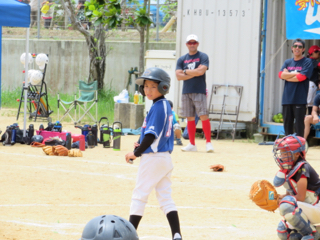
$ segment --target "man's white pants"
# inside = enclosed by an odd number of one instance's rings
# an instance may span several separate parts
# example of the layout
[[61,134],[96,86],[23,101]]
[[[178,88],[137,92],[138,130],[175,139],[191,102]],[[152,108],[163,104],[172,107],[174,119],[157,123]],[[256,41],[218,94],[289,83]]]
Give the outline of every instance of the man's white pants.
[[152,190],[155,189],[157,198],[161,209],[165,215],[172,211],[177,211],[175,204],[171,197],[171,175],[173,168],[171,157],[169,152],[162,152],[158,153],[151,153],[142,155],[138,171],[136,186],[133,192],[130,210],[130,215],[134,215],[143,216],[146,203],[147,203],[148,197]]

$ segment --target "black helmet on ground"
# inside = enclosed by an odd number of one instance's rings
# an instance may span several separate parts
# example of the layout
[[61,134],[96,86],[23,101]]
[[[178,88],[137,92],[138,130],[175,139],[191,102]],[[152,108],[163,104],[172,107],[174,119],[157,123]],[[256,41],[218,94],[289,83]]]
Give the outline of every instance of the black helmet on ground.
[[31,137],[31,143],[34,142],[42,143],[43,139],[43,136],[39,135],[35,135]]

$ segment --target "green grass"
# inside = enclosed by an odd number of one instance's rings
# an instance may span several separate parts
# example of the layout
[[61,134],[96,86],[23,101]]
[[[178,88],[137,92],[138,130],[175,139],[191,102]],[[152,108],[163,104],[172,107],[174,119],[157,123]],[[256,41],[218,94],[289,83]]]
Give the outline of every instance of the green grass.
[[[114,91],[107,88],[107,90],[98,90],[98,122],[101,117],[107,117],[111,125],[114,119],[114,102],[113,97],[119,94]],[[2,108],[13,108],[18,110],[19,104],[20,103],[15,100],[20,99],[21,95],[21,87],[13,90],[2,90],[1,96]],[[58,119],[57,99],[57,95],[48,94],[48,98],[49,106],[53,112],[50,116],[53,122],[57,121]],[[74,101],[74,94],[60,94],[60,99],[67,101]],[[81,125],[86,124],[93,124],[93,122],[90,118],[86,116],[81,121]],[[95,118],[95,111],[96,107],[95,106],[89,111]],[[73,121],[69,117],[65,117],[62,121],[69,122]],[[64,111],[60,105],[60,119]],[[72,111],[70,115],[74,117],[74,111]],[[21,107],[21,111],[23,112],[23,107]],[[78,107],[77,109],[77,116],[78,114]]]

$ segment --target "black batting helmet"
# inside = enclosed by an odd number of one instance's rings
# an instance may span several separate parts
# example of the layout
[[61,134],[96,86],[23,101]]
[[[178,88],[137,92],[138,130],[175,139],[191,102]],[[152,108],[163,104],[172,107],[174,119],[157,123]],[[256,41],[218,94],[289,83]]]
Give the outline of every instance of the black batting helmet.
[[123,218],[113,215],[103,215],[94,218],[87,223],[82,233],[82,237],[78,240],[139,240],[139,238],[134,227],[130,222]]
[[39,135],[35,135],[31,137],[31,142],[35,142],[42,143],[43,139],[44,139],[43,136]]
[[140,78],[139,78],[134,82],[138,85],[140,85],[139,88],[140,93],[145,96],[144,89],[144,82],[145,80],[149,80],[154,81],[159,83],[158,86],[158,91],[163,95],[169,93],[170,85],[170,77],[167,72],[166,72],[162,69],[156,67],[153,67],[146,69]]

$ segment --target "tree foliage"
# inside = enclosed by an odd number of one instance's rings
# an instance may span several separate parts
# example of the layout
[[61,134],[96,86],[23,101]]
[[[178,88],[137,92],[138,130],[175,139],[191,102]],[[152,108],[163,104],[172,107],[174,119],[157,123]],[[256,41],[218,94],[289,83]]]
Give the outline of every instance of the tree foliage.
[[110,0],[106,2],[102,0],[89,0],[85,2],[85,14],[88,19],[96,26],[100,24],[109,28],[115,28],[118,26],[120,26],[123,21],[128,25],[133,25],[136,27],[143,27],[150,26],[152,22],[150,18],[147,13],[146,8],[142,7],[138,8],[134,13],[134,17],[130,16],[126,17],[122,14],[121,1],[119,0]]
[[[133,15],[122,14],[122,4],[125,5],[125,0],[87,0],[84,5],[84,13],[88,21],[92,23],[94,28],[94,32],[85,29],[81,23],[77,18],[76,12],[71,0],[61,0],[65,11],[68,15],[74,28],[82,33],[86,39],[87,46],[88,46],[90,62],[88,81],[89,82],[97,80],[98,82],[99,89],[103,89],[104,81],[106,58],[108,51],[106,48],[105,39],[106,38],[105,29],[113,29],[121,26],[121,24],[132,25],[139,31],[140,35],[139,67],[140,72],[142,73],[144,65],[144,38],[146,27],[151,25],[152,21],[148,15],[146,8],[146,4],[147,0],[144,0],[144,6],[135,9]],[[130,3],[136,1],[128,1]]]
[[165,15],[163,19],[163,21],[167,21],[168,20],[173,16],[174,16],[177,11],[177,7],[178,5],[177,0],[166,0],[165,2],[160,8],[164,13]]
[[[122,6],[121,4],[125,5],[126,1],[114,0],[110,0],[105,2],[102,0],[87,0],[85,4],[85,15],[95,26],[102,25],[112,29],[118,27],[123,23],[128,26],[130,25],[136,28],[140,34],[140,39],[139,62],[139,70],[141,74],[144,69],[144,60],[143,62],[144,54],[144,41],[146,28],[153,23],[146,9],[147,0],[144,0],[144,4],[142,7],[138,4],[132,15],[122,13]],[[135,4],[138,2],[134,0],[127,2],[130,4]]]

